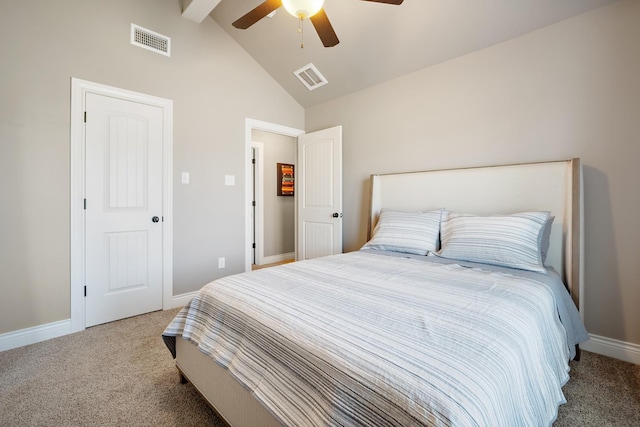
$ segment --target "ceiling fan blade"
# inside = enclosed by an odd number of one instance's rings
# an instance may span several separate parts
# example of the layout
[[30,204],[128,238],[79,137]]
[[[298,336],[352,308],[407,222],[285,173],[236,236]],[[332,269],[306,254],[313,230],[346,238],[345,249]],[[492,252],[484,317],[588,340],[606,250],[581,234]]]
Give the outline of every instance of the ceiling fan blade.
[[282,4],[282,0],[267,0],[262,3],[246,14],[234,22],[232,23],[233,27],[240,29],[246,29],[248,28],[269,14],[279,8]]
[[310,17],[310,19],[324,46],[327,47],[331,47],[336,45],[340,42],[323,8],[320,11],[314,15]]
[[398,5],[402,4],[403,2],[403,0],[362,0],[365,1],[376,2],[389,4]]

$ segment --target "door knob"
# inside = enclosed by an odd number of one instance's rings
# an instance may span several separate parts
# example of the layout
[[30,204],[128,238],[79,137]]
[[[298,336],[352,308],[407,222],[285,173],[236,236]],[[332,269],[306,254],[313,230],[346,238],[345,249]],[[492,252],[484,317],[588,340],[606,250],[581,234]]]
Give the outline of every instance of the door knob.
[[155,223],[159,222],[159,218],[158,216],[154,216],[152,219],[153,222]]

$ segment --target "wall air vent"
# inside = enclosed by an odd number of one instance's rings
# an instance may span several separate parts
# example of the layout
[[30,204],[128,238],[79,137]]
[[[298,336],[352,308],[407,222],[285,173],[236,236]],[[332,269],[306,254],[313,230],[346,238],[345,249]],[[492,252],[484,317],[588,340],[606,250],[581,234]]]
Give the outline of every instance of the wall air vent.
[[170,56],[171,39],[168,37],[131,23],[131,44],[141,47],[166,56]]
[[311,63],[293,72],[296,76],[309,90],[313,90],[328,83],[326,79],[312,63]]

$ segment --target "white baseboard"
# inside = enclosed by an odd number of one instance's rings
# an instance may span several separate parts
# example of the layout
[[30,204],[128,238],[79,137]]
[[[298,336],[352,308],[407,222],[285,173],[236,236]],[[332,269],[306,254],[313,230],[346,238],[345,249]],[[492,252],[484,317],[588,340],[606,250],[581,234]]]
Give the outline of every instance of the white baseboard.
[[[50,339],[55,338],[72,333],[71,323],[71,319],[67,319],[16,331],[0,334],[0,351],[4,351],[36,343]],[[164,309],[169,309],[181,307],[187,305],[191,299],[197,292],[193,292],[174,296],[171,301],[171,306]]]
[[71,333],[71,319],[68,319],[60,321],[54,322],[34,327],[24,329],[7,333],[0,334],[0,351],[4,351],[32,344],[58,337]]
[[171,306],[164,309],[171,309],[186,306],[197,293],[197,291],[187,293],[174,296],[173,297],[171,301]]
[[591,352],[614,358],[635,364],[640,365],[640,345],[635,344],[604,337],[596,335],[590,334],[590,340],[580,345],[580,348],[585,350]]
[[263,257],[260,264],[257,265],[263,265],[275,263],[290,260],[295,258],[295,254],[293,251],[292,253],[288,253],[269,256]]

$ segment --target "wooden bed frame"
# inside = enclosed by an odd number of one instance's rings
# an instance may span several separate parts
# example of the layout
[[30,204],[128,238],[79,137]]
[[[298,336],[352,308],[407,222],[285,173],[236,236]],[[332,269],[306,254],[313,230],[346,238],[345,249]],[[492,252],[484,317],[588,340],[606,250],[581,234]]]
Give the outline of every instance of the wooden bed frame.
[[[553,224],[547,261],[557,270],[565,282],[577,307],[582,311],[583,244],[582,199],[582,172],[579,158],[562,161],[392,174],[371,175],[371,201],[369,221],[369,238],[377,220],[381,209],[426,210],[445,208],[450,211],[484,214],[547,210],[556,217]],[[237,427],[268,427],[281,425],[228,371],[218,365],[189,342],[176,338],[176,364],[183,380],[189,380],[205,399],[229,425]]]

